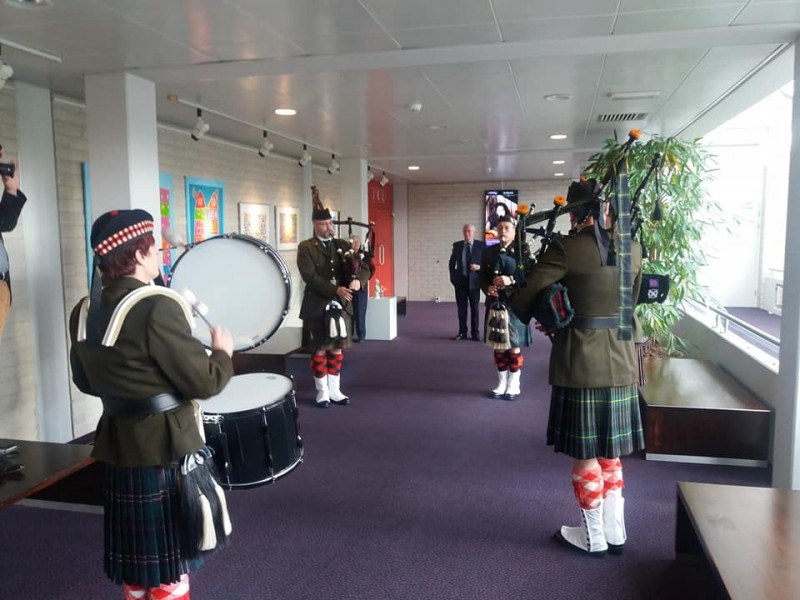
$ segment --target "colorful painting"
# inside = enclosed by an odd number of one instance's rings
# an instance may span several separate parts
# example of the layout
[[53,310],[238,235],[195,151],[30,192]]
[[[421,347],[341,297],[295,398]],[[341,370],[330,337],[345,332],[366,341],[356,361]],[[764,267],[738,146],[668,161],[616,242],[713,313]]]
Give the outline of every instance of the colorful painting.
[[190,177],[186,177],[186,197],[188,236],[190,244],[198,243],[204,240],[221,234],[224,230],[224,183],[220,181],[202,179]]
[[271,206],[258,204],[239,203],[239,232],[252,237],[269,244],[271,219],[270,218]]
[[174,250],[164,238],[163,233],[166,229],[174,230],[174,208],[173,175],[160,172],[159,177],[159,216],[161,223],[162,239],[161,243],[162,259],[162,271],[165,282],[168,282],[174,260]]
[[297,208],[280,206],[276,208],[277,242],[277,246],[278,250],[295,250],[299,242],[299,225],[298,220],[299,216],[299,212]]

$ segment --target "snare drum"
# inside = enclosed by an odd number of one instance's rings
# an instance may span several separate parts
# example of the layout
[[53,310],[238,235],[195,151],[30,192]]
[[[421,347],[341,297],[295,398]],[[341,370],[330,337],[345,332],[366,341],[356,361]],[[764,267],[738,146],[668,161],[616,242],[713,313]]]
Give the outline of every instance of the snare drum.
[[200,402],[207,444],[214,450],[214,460],[223,486],[227,489],[252,487],[271,483],[292,471],[303,459],[303,445],[298,429],[295,393],[292,380],[282,375],[266,373],[253,373],[234,376],[224,390],[216,396]]
[[[280,255],[271,246],[249,236],[237,234],[226,234],[199,242],[182,254],[174,264],[168,286],[179,292],[187,288],[209,309],[205,316],[212,324],[223,326],[233,334],[235,351],[244,351],[262,344],[278,330],[288,314],[291,294],[291,279],[289,271]],[[211,342],[209,328],[201,319],[195,319],[192,335],[209,347]]]

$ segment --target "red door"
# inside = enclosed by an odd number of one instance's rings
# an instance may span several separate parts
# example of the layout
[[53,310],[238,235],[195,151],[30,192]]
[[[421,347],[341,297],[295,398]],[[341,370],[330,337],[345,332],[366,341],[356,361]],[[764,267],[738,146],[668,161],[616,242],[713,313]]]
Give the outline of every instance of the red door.
[[392,187],[388,185],[383,187],[375,180],[368,183],[368,215],[369,221],[374,223],[376,244],[374,250],[374,260],[376,271],[371,283],[371,296],[374,295],[373,288],[375,280],[379,280],[381,285],[385,288],[384,296],[394,296],[393,253],[393,244]]

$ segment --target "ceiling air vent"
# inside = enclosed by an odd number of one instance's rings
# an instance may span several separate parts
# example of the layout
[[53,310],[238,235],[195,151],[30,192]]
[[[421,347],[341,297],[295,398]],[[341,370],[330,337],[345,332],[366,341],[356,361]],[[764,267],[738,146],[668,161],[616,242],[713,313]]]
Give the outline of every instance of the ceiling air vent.
[[611,122],[618,122],[637,121],[646,119],[649,113],[618,113],[616,114],[604,114],[598,115],[598,122],[606,123]]

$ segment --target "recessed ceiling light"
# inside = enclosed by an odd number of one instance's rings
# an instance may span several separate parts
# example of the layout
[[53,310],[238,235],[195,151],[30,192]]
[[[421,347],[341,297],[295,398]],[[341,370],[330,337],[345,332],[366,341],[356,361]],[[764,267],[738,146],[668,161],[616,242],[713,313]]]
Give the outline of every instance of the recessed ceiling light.
[[562,140],[567,139],[568,136],[565,134],[553,134],[549,136],[551,140]]
[[553,174],[555,175],[553,176],[558,177],[563,177],[564,175],[564,173],[562,172],[557,172]]
[[434,131],[439,130],[446,129],[447,127],[446,125],[442,124],[432,124],[428,126],[429,129]]
[[296,115],[296,110],[291,108],[279,108],[274,111],[276,115],[285,116],[292,116]]
[[563,160],[555,160],[551,162],[553,163],[551,164],[558,165],[565,164],[565,161]]
[[571,95],[564,93],[555,93],[549,94],[544,96],[543,99],[549,101],[566,101],[571,99]]
[[408,170],[412,171],[416,171],[420,170],[420,167],[417,165],[409,165],[408,168]]
[[52,0],[5,0],[5,3],[10,6],[23,9],[38,9],[49,8],[53,6]]
[[485,171],[488,173],[491,173],[493,169],[491,168],[493,167],[486,167]]

